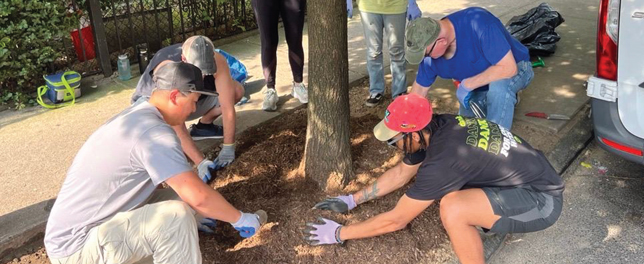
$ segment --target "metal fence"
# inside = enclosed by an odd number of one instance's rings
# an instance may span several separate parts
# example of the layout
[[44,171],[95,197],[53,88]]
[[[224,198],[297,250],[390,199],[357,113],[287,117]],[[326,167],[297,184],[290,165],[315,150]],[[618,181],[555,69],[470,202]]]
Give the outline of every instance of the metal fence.
[[111,75],[117,64],[118,55],[127,54],[131,63],[138,63],[137,52],[138,47],[146,46],[149,52],[153,53],[165,46],[181,42],[193,35],[204,35],[214,40],[237,34],[257,27],[250,0],[89,0],[71,0],[70,8],[82,12],[79,24],[79,29],[71,32],[69,38],[63,40],[68,67],[87,75],[101,73],[107,76]]

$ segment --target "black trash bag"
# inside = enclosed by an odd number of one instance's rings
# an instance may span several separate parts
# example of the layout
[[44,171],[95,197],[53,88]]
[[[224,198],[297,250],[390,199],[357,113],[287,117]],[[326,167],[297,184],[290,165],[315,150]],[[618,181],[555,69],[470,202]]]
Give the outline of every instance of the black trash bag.
[[528,48],[531,56],[550,56],[556,51],[556,44],[560,39],[559,34],[555,32],[555,28],[565,21],[559,12],[555,11],[548,3],[543,3],[536,7],[531,9],[525,14],[511,18],[505,26],[512,36],[518,40]]

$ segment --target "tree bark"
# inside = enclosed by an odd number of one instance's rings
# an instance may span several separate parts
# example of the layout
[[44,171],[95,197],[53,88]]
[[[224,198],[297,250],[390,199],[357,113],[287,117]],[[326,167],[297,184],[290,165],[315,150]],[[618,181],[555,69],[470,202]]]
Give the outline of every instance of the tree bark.
[[350,143],[349,114],[349,99],[347,35],[347,14],[345,0],[308,0],[309,61],[309,94],[307,136],[303,163],[306,176],[316,181],[322,189],[328,192],[336,191],[344,187],[353,176]]

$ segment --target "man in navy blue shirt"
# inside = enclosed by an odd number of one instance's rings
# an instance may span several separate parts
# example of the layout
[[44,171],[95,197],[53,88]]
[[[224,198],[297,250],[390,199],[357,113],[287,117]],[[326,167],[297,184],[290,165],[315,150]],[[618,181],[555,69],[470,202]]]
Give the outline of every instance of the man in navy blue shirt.
[[459,84],[456,93],[460,103],[459,115],[471,117],[475,116],[470,107],[470,102],[476,102],[486,113],[487,119],[509,129],[512,125],[514,106],[517,102],[517,92],[526,88],[534,76],[527,48],[510,35],[498,18],[483,8],[472,7],[451,14],[438,21],[431,18],[420,18],[411,22],[406,30],[406,60],[412,64],[419,64],[417,76],[412,88],[412,92],[425,96],[437,77],[453,79]]

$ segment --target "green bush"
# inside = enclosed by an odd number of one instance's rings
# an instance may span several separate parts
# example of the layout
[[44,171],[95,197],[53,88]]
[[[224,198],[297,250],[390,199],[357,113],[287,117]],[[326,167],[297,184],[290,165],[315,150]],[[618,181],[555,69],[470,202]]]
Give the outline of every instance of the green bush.
[[62,45],[62,36],[68,32],[74,21],[78,21],[76,17],[67,15],[64,1],[56,0],[0,0],[0,91],[4,96],[11,92],[16,93],[28,94],[35,91],[37,86],[43,83],[42,75],[47,73],[48,66],[61,57]]

